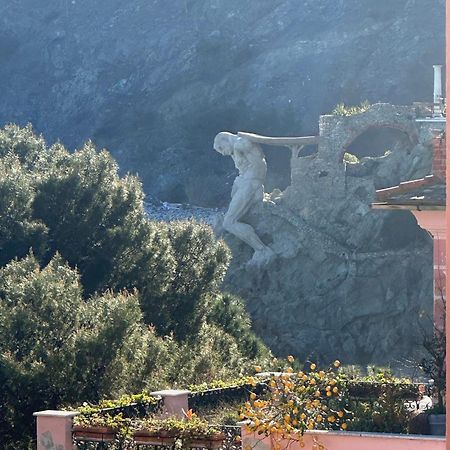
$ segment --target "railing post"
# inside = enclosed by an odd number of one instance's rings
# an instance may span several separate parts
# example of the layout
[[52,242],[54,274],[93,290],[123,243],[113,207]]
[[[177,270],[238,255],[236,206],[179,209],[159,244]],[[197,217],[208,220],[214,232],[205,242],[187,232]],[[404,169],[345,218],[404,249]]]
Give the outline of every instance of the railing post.
[[73,418],[79,413],[72,411],[63,411],[48,410],[44,411],[36,412],[33,414],[36,418],[37,422],[37,450],[73,450],[72,435],[72,430]]
[[184,418],[184,413],[188,411],[189,408],[188,403],[188,396],[191,391],[185,390],[164,390],[160,391],[153,392],[149,395],[158,396],[162,398],[163,406],[163,414],[174,416],[180,418]]

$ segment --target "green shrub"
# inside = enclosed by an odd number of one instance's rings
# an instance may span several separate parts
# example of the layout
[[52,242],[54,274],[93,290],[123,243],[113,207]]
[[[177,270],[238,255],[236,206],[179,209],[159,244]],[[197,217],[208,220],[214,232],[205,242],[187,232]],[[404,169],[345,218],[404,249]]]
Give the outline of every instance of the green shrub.
[[357,156],[348,152],[345,152],[344,154],[343,161],[348,164],[359,164],[360,162],[360,161]]
[[0,416],[0,442],[18,439],[32,430],[32,413],[39,410],[56,408],[60,404],[117,395],[121,393],[142,388],[148,354],[152,352],[148,337],[149,332],[144,326],[137,295],[124,293],[114,294],[109,292],[85,301],[82,297],[82,287],[77,273],[58,254],[41,270],[35,256],[31,255],[22,260],[12,262],[0,270],[0,378],[2,385],[0,392],[0,404],[7,405],[8,415]]
[[333,115],[347,117],[358,114],[366,112],[370,108],[370,104],[367,100],[356,106],[348,106],[343,103],[339,103],[334,109],[332,112]]
[[9,125],[0,131],[0,387],[0,446],[23,439],[15,448],[24,448],[32,412],[65,404],[118,396],[126,392],[203,382],[240,376],[257,356],[269,355],[268,351],[252,333],[248,318],[239,304],[218,292],[229,262],[230,254],[224,242],[216,240],[210,227],[190,222],[167,224],[152,221],[147,217],[143,204],[144,195],[140,181],[134,176],[120,177],[116,163],[106,151],[97,152],[91,142],[71,154],[60,143],[48,148],[42,138],[35,135],[30,126],[25,128]]

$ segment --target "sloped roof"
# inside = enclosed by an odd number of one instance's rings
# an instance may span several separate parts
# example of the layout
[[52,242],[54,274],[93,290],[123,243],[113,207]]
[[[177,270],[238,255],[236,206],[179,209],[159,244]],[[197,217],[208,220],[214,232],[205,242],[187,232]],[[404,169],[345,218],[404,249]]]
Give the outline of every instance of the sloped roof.
[[371,206],[375,209],[398,209],[431,210],[444,210],[446,202],[446,186],[444,180],[434,175],[430,175],[422,178],[401,183],[399,185],[376,191],[376,200]]

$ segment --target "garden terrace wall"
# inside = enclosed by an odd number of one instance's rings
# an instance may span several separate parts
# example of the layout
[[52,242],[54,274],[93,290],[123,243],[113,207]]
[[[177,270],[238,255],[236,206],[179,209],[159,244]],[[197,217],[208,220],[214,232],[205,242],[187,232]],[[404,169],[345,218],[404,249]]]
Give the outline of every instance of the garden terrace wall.
[[408,435],[377,433],[365,433],[330,431],[315,431],[307,432],[303,437],[304,447],[300,446],[299,442],[295,441],[281,441],[268,437],[264,438],[254,433],[247,431],[245,425],[242,428],[242,442],[244,450],[249,446],[254,450],[273,450],[276,443],[280,444],[282,448],[289,448],[289,450],[313,449],[315,444],[321,445],[327,450],[438,450],[445,450],[445,438],[419,435]]
[[[195,411],[201,410],[203,408],[211,408],[224,403],[233,403],[239,401],[247,401],[251,391],[260,396],[267,387],[265,380],[262,380],[255,386],[248,384],[239,385],[222,388],[208,389],[190,393],[188,397],[189,399],[189,407]],[[408,400],[414,400],[418,398],[420,384],[403,383],[385,383],[363,382],[349,381],[346,386],[350,398],[354,400],[364,400],[377,399],[382,393],[384,389],[391,388],[393,394],[397,399]]]

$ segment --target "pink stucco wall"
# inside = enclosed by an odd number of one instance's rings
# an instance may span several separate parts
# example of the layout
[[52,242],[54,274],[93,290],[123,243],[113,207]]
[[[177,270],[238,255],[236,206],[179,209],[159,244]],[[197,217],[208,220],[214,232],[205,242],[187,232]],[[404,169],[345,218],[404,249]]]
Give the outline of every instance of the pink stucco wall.
[[[277,442],[281,445],[281,449],[286,448],[290,450],[307,450],[318,449],[320,444],[327,450],[445,450],[445,438],[441,437],[408,435],[399,435],[379,433],[332,432],[313,431],[305,433],[304,440],[305,446],[302,448],[298,442],[291,441],[287,448],[289,441]],[[243,444],[243,449],[250,445],[254,450],[271,450],[275,448],[276,440],[270,438],[260,439],[262,437],[246,431],[243,426],[242,434]]]
[[444,323],[445,309],[444,305],[446,288],[446,211],[425,210],[423,211],[412,211],[417,220],[420,227],[428,231],[431,235],[433,239],[434,295],[434,320],[435,326],[439,329],[444,329]]
[[37,423],[37,450],[51,450],[55,449],[60,450],[73,450],[72,437],[72,425],[73,417],[77,415],[77,412],[47,410],[34,413]]

